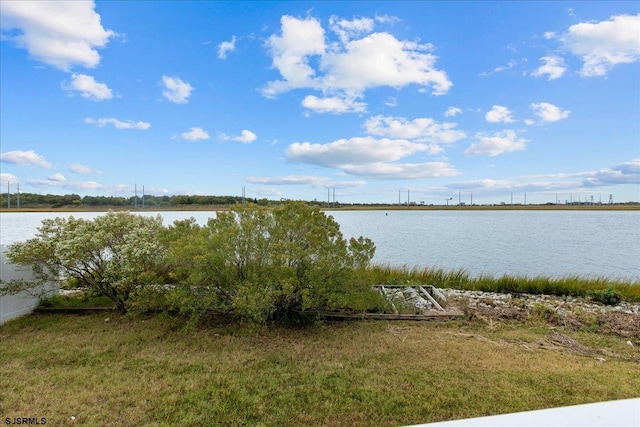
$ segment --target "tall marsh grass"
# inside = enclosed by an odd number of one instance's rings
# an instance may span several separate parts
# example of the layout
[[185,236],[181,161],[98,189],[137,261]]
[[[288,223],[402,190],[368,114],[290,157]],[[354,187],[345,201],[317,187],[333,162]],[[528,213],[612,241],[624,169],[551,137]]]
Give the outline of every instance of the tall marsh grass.
[[455,270],[446,270],[438,268],[395,267],[386,265],[375,265],[370,268],[370,279],[376,283],[399,284],[397,285],[421,283],[443,288],[517,294],[521,293],[563,296],[588,297],[600,300],[610,295],[619,295],[621,299],[627,301],[640,302],[640,281],[635,281],[623,279],[613,279],[599,276],[595,277],[567,276],[562,277],[538,276],[521,276],[505,275],[497,277],[485,274],[473,278],[465,269]]

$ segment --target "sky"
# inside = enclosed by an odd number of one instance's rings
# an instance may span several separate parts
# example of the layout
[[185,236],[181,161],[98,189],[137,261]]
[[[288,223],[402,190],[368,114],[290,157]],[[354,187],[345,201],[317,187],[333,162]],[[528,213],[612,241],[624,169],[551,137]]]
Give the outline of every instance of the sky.
[[575,201],[613,202],[640,201],[640,4],[636,2],[505,2],[354,1],[350,2],[22,1],[0,1],[0,183],[3,191],[40,193],[130,197],[135,194],[171,195],[178,194],[233,195],[272,199],[334,200],[345,203],[539,203]]

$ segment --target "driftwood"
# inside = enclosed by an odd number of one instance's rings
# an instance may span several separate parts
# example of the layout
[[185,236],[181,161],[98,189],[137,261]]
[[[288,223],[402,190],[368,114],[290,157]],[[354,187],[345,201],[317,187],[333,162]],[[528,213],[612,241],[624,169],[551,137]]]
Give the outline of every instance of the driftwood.
[[432,285],[395,285],[381,284],[374,287],[390,304],[395,313],[398,314],[397,303],[401,302],[406,306],[413,305],[416,312],[422,312],[434,310],[442,312],[446,312],[447,300],[445,295]]

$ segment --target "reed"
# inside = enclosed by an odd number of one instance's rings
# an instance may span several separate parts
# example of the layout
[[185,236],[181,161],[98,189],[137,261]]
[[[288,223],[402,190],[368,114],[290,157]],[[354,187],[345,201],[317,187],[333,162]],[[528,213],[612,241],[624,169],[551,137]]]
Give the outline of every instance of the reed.
[[569,276],[555,277],[540,275],[534,276],[503,275],[498,277],[485,274],[473,277],[465,269],[449,270],[437,268],[397,267],[386,265],[374,265],[369,272],[371,281],[376,283],[405,284],[423,283],[443,288],[517,294],[540,294],[562,296],[589,297],[599,300],[606,294],[617,295],[625,301],[640,301],[640,282],[622,278]]

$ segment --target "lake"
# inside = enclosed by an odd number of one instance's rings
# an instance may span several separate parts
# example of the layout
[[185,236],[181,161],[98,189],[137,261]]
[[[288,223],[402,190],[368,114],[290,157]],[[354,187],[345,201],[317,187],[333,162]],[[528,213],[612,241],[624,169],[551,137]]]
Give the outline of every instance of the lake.
[[[506,211],[377,211],[337,211],[329,212],[338,222],[345,237],[367,236],[375,242],[377,249],[374,262],[398,266],[437,267],[448,269],[465,269],[474,276],[481,274],[546,275],[557,277],[566,275],[599,276],[640,280],[640,211],[528,211],[524,210]],[[34,237],[42,219],[71,215],[64,213],[0,213],[0,243],[6,244]],[[215,216],[215,212],[171,212],[143,212],[144,216],[161,214],[167,225],[178,219],[193,217],[201,224],[205,224],[208,218]],[[91,219],[102,213],[81,212],[71,214],[77,218]]]

